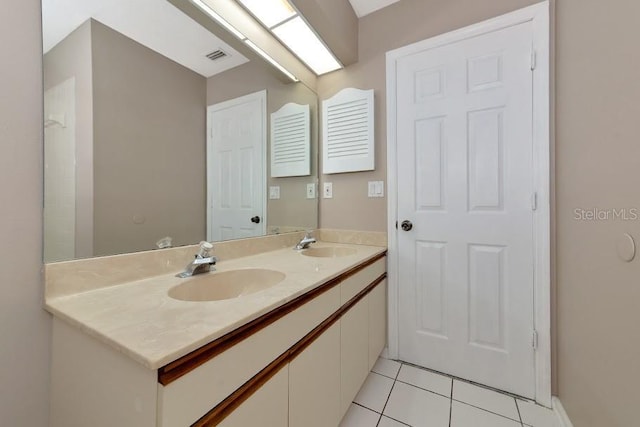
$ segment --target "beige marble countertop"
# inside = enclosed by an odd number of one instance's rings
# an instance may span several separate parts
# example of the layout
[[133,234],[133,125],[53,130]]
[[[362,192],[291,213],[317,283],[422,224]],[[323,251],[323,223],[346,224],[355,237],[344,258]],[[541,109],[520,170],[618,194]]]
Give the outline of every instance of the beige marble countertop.
[[175,360],[337,276],[353,267],[385,251],[385,247],[318,242],[312,247],[349,247],[357,249],[355,254],[336,258],[324,258],[304,256],[300,252],[287,248],[229,260],[220,260],[216,266],[217,272],[246,268],[262,268],[280,271],[286,274],[285,279],[277,285],[256,293],[223,301],[194,302],[180,301],[167,296],[169,289],[190,279],[180,279],[171,274],[45,300],[45,308],[55,316],[68,322],[132,358],[150,369],[157,369]]

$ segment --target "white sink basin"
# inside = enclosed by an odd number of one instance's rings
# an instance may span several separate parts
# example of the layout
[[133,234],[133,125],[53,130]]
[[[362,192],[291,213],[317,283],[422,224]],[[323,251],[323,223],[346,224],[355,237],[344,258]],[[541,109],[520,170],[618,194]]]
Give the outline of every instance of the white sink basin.
[[188,279],[183,283],[173,287],[168,291],[168,295],[172,298],[185,301],[214,301],[230,299],[240,297],[258,292],[272,287],[283,281],[286,276],[283,272],[265,269],[241,269],[222,272],[215,272],[207,274],[198,275]]
[[302,251],[302,255],[313,257],[325,257],[329,258],[334,257],[341,257],[355,254],[357,250],[353,248],[335,247],[321,247],[315,248],[313,247]]

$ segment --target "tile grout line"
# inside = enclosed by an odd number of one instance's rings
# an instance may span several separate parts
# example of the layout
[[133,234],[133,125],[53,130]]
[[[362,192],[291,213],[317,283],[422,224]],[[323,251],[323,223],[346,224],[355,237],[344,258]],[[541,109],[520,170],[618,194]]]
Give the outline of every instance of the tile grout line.
[[376,371],[372,368],[370,371],[370,373],[375,373],[377,374],[391,379],[396,380],[399,374],[401,367],[402,369],[403,362],[394,361],[392,360],[388,360],[397,363],[400,365],[397,372],[396,372],[395,376],[390,376],[380,372]]
[[399,367],[394,378],[394,380],[397,380],[398,377],[400,372],[401,371],[404,364],[403,362],[398,362],[400,366]]
[[382,414],[378,414],[379,416],[378,420],[375,427],[379,427],[382,417]]
[[400,361],[400,366],[397,371],[395,376],[394,381],[388,395],[382,410],[380,419],[378,423],[379,423],[382,418],[383,415],[391,395],[395,386],[397,379],[398,376],[402,368],[402,364]]
[[[406,362],[389,359],[388,360],[397,362],[401,365],[397,372],[395,378],[373,371],[369,371],[387,378],[394,379],[394,383],[383,408],[378,424],[379,424],[383,416],[391,394],[397,382],[446,398],[446,396],[433,391],[398,379],[400,371],[404,365],[446,377],[451,380],[451,395],[449,396],[450,406],[449,427],[451,427],[452,405],[454,400],[457,402],[512,421],[520,423],[522,427],[533,427],[523,422],[516,396],[511,394],[476,383],[472,381],[445,374],[441,372],[415,365]],[[513,418],[487,409],[476,405],[453,398],[453,390],[455,380],[475,386],[494,393],[509,397],[513,399],[518,413],[518,419]],[[387,417],[403,424],[406,424],[391,417]]]
[[370,373],[374,373],[384,377],[387,378],[394,380],[397,378],[393,377],[386,375],[382,373],[372,370],[371,369]]
[[438,396],[446,398],[451,399],[451,397],[442,394],[417,385],[400,380],[395,381],[424,391],[425,391]]
[[489,413],[515,422],[519,422],[523,424],[522,422],[508,416],[495,412],[492,411],[485,408],[456,399],[452,399],[459,403],[484,411]]
[[354,401],[350,402],[354,405],[358,406],[362,408],[366,409],[379,415],[381,415],[381,413],[380,413],[375,410],[357,402]]
[[[455,381],[457,381],[471,385],[481,389],[512,398],[517,399],[522,399],[522,397],[518,395],[502,390],[479,383],[466,379],[445,374],[440,374],[451,378]],[[436,372],[438,371],[433,371]]]
[[[414,427],[406,423],[396,419],[392,417],[387,416],[383,416],[390,419],[398,423],[404,425],[402,426]],[[382,415],[381,418],[383,417]]]
[[[403,382],[397,379],[402,368],[402,367],[406,363],[402,362],[397,362],[400,363],[400,367],[397,372],[393,384],[383,408],[383,412],[378,423],[379,424],[382,418],[382,417],[386,417],[401,424],[405,426],[412,427],[412,426],[408,424],[390,416],[384,415],[384,410],[385,410],[396,383],[398,382],[406,385],[413,386],[414,385]],[[426,390],[416,387],[417,388],[426,391],[430,390]],[[433,393],[441,396],[443,396],[436,393]],[[389,378],[391,377],[386,377]]]
[[407,366],[418,369],[423,371],[432,373],[446,378],[453,382],[451,377],[447,375],[434,371],[404,362],[398,362],[402,365],[400,369],[396,375],[396,379],[395,380],[401,383],[415,387],[428,392],[436,394],[443,397],[448,397],[446,396],[432,390],[430,390],[421,386],[397,379],[401,370],[403,366]]
[[388,395],[384,405],[382,409],[381,415],[384,414],[384,410],[385,410],[391,395],[395,386],[395,383],[397,382],[394,381]]
[[453,390],[454,382],[451,378],[450,397],[450,406],[449,423],[449,427],[451,427],[452,419],[452,410],[453,394]]
[[[384,406],[383,407],[382,412],[378,421],[378,425],[379,425],[382,419],[384,411],[385,410],[396,383],[398,381],[397,379],[402,368],[403,364],[402,362],[396,362],[400,365],[396,373],[394,378],[388,377],[386,378],[390,378],[394,380],[393,384],[386,401]],[[411,426],[394,418],[390,417],[386,417],[404,425],[411,427]]]
[[449,378],[454,381],[458,381],[475,386],[482,389],[490,391],[502,395],[513,398],[517,400],[519,399],[530,400],[521,396],[495,388],[460,377],[454,376],[443,372],[406,362],[396,361],[399,363],[424,371],[429,372]]
[[518,415],[520,419],[521,426],[524,427],[524,423],[522,417],[522,413],[521,415],[520,409],[518,404],[517,399],[514,399],[518,413]]

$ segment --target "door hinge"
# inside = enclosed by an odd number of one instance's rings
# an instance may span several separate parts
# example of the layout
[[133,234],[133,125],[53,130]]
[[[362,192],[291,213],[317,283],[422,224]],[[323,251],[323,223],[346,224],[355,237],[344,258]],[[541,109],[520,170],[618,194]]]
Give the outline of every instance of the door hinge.
[[532,346],[534,350],[537,350],[538,348],[538,335],[537,331],[534,330],[533,332],[532,341]]
[[538,201],[537,192],[533,192],[531,198],[531,205],[532,211],[536,211],[537,209]]
[[530,68],[532,71],[535,70],[536,66],[536,52],[533,48],[531,51],[531,57]]

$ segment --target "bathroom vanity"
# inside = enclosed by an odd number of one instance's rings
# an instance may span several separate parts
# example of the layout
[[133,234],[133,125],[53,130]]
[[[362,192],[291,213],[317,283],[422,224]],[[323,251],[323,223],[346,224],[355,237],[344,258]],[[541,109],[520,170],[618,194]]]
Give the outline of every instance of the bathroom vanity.
[[[305,252],[284,248],[222,261],[216,265],[217,271],[183,280],[170,274],[46,298],[46,308],[54,314],[53,340],[51,426],[94,426],[258,426],[337,426],[386,344],[386,251],[384,247],[320,242]],[[175,290],[191,280],[214,279],[214,284],[235,288],[234,279],[241,288],[244,282],[266,271],[280,274],[265,274],[266,285],[218,294],[184,291],[175,299]],[[230,277],[225,283],[215,277]]]

